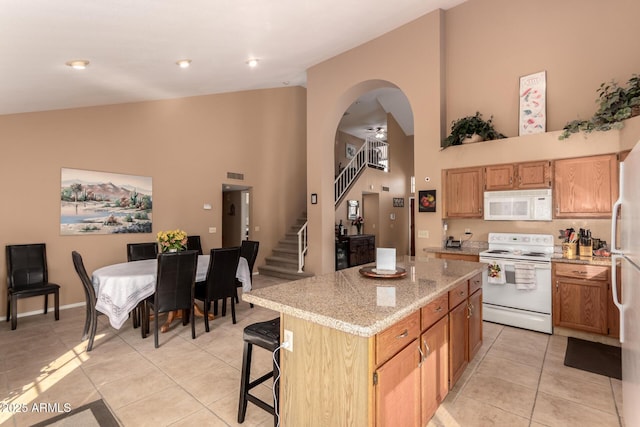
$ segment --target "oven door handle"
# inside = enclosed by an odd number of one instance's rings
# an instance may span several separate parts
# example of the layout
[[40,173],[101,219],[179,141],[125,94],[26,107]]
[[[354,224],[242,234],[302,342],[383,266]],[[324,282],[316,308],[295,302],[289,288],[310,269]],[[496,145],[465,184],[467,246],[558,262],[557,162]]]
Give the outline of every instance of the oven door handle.
[[515,264],[528,264],[533,265],[535,269],[546,270],[551,270],[551,262],[546,262],[542,263],[536,262],[529,262],[525,260],[519,261],[514,260],[494,259],[482,258],[478,261],[489,263],[499,263],[506,267],[509,266],[515,268]]

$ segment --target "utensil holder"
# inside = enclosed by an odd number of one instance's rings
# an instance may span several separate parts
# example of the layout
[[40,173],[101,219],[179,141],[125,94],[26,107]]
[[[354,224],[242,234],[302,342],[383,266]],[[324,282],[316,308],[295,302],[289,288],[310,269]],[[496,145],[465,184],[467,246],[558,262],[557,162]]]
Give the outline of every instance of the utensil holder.
[[563,257],[569,258],[572,257],[576,256],[577,250],[577,244],[575,243],[562,243],[562,251]]

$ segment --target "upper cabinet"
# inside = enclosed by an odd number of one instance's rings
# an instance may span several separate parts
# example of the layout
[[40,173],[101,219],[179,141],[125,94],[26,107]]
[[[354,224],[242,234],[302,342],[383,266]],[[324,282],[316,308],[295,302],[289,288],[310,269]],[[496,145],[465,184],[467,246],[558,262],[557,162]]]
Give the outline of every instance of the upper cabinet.
[[536,161],[534,162],[529,162],[513,164],[493,165],[485,167],[485,190],[489,191],[523,189],[538,189],[551,187],[551,161]]
[[609,218],[612,212],[612,208],[618,196],[618,163],[616,154],[603,155],[555,160],[554,164],[554,188],[555,218]]
[[483,167],[473,167],[471,168],[464,168],[443,170],[444,208],[444,218],[483,218]]

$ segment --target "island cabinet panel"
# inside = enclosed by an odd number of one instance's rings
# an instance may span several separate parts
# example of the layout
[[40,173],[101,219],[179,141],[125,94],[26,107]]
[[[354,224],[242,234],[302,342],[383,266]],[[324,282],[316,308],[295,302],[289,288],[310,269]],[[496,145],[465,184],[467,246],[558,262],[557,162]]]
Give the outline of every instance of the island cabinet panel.
[[428,304],[421,309],[421,330],[424,331],[448,313],[448,293],[445,293]]
[[420,354],[418,340],[414,339],[411,343],[396,355],[376,370],[377,384],[375,393],[376,399],[376,426],[383,427],[410,426],[420,426],[420,360]]
[[292,331],[294,335],[293,351],[280,350],[280,365],[284,368],[280,384],[280,403],[281,426],[286,427],[311,426],[374,426],[373,370],[374,364],[374,338],[365,338],[314,323],[285,314],[281,314],[281,337],[284,329]]
[[421,425],[425,427],[436,411],[438,407],[447,395],[449,388],[448,382],[449,344],[448,317],[444,316],[436,323],[423,333],[421,339],[422,349],[424,356],[421,366],[421,386],[422,420]]
[[552,267],[554,288],[553,299],[553,315],[554,325],[601,334],[607,334],[609,329],[607,324],[608,316],[607,309],[611,291],[610,267],[604,266],[582,265],[567,263],[554,263]]
[[482,167],[443,170],[444,207],[444,217],[447,218],[483,218],[483,186],[484,184]]
[[618,196],[618,170],[616,154],[554,160],[554,190],[555,218],[611,218],[612,208]]

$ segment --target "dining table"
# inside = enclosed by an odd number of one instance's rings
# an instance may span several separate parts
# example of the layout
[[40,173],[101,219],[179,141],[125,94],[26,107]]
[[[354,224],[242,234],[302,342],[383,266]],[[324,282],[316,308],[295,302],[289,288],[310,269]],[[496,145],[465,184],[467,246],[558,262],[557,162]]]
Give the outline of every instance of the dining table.
[[[92,272],[92,283],[96,293],[96,309],[107,316],[112,327],[120,329],[128,318],[130,312],[144,299],[154,294],[156,285],[157,267],[157,259],[144,260],[120,263],[102,267]],[[236,277],[242,284],[243,292],[251,291],[251,276],[247,260],[240,256],[236,273]],[[196,282],[206,281],[210,257],[210,255],[199,255],[197,263]],[[168,329],[168,325],[175,316],[169,316],[168,322],[163,325],[163,332]],[[198,307],[194,304],[194,311],[201,313]]]

